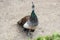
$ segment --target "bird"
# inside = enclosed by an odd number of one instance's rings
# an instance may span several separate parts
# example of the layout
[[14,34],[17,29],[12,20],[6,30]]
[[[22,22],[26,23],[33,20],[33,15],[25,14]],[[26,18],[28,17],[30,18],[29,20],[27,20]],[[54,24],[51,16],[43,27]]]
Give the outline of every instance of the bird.
[[27,32],[28,36],[29,34],[30,36],[32,31],[33,33],[38,25],[38,18],[35,12],[35,6],[33,2],[32,3],[32,10],[31,15],[28,15],[19,20],[17,23],[17,25],[18,23],[21,27],[22,25],[23,31]]

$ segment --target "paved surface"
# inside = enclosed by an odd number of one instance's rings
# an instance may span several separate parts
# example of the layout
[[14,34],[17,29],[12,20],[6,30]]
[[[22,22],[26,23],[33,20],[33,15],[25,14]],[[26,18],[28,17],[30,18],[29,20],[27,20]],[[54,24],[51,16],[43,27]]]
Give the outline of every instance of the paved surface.
[[[31,9],[32,3],[31,4],[32,0],[0,0],[0,40],[28,40],[28,38],[25,33],[22,32],[22,28],[21,28],[17,25],[17,21],[21,19],[23,17],[27,15],[30,15],[32,8]],[[38,17],[39,21],[39,25],[38,25],[36,30],[33,34],[33,36],[34,38],[38,36],[39,35],[44,35],[51,34],[55,32],[60,32],[60,0],[33,0],[35,5],[35,11]],[[43,33],[43,31],[44,31],[44,32]]]

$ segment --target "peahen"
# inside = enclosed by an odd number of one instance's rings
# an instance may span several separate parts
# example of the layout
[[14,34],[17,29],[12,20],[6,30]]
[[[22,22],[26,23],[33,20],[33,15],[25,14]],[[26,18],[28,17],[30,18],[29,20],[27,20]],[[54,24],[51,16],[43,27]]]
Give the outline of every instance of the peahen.
[[22,25],[23,31],[27,32],[28,35],[31,35],[31,32],[34,32],[38,24],[38,19],[36,14],[35,13],[35,9],[34,11],[35,6],[34,5],[32,1],[32,10],[31,15],[28,15],[24,17],[20,20],[17,22],[21,27]]

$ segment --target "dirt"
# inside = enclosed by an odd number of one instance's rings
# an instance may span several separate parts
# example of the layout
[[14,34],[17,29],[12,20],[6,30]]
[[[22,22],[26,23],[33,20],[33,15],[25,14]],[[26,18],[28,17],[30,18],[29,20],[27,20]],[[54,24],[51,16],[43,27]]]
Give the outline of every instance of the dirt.
[[40,35],[49,35],[55,32],[56,32],[60,33],[60,0],[4,0],[0,0],[0,40],[28,40],[29,39],[23,31],[22,33],[22,28],[19,28],[21,27],[17,25],[17,21],[18,21],[23,17],[27,15],[30,15],[32,10],[32,1],[34,2],[35,6],[35,12],[38,17],[39,22],[39,26],[38,24],[37,28],[33,34],[33,38],[34,38]]

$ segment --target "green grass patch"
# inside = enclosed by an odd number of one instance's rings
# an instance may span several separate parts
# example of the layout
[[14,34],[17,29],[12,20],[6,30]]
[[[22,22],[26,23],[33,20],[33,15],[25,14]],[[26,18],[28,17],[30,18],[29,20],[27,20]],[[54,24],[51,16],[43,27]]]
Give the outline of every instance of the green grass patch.
[[60,40],[60,34],[56,33],[52,34],[50,37],[50,35],[46,36],[41,36],[36,38],[35,40]]

